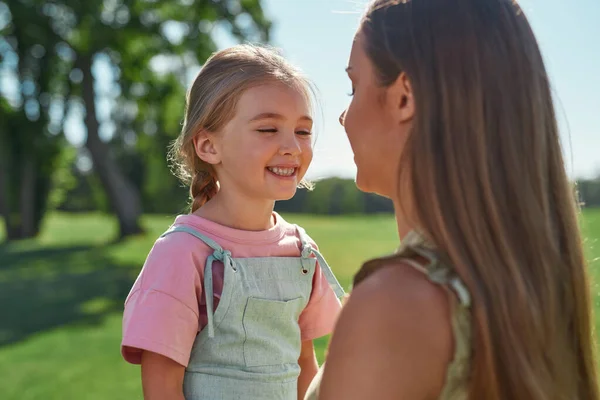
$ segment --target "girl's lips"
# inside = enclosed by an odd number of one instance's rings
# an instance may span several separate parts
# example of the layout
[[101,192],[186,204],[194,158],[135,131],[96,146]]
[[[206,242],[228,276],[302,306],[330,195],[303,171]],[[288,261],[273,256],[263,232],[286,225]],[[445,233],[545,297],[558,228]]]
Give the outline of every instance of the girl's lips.
[[288,167],[274,166],[272,167],[267,167],[266,170],[272,175],[278,178],[283,179],[294,179],[297,175],[298,171],[298,167]]

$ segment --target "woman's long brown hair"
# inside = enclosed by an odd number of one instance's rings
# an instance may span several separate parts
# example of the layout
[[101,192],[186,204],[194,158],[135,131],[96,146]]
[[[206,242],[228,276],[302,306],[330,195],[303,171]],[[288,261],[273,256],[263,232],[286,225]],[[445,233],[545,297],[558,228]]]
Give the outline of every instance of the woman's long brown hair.
[[389,85],[404,71],[413,87],[417,110],[415,124],[400,160],[399,187],[409,189],[401,195],[408,196],[410,208],[418,224],[455,268],[470,289],[473,299],[473,349],[469,393],[470,400],[498,400],[599,399],[598,393],[588,274],[582,248],[574,191],[565,171],[549,81],[538,45],[526,17],[516,3],[510,0],[379,0],[371,3],[360,26],[366,52],[373,63],[381,85]]

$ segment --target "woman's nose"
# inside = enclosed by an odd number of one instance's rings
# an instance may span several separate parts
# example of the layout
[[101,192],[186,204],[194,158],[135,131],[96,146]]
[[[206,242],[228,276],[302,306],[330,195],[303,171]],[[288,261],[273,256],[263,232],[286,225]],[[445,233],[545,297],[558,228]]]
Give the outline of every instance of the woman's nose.
[[344,125],[346,113],[346,110],[344,110],[341,114],[339,118],[339,122],[343,127]]

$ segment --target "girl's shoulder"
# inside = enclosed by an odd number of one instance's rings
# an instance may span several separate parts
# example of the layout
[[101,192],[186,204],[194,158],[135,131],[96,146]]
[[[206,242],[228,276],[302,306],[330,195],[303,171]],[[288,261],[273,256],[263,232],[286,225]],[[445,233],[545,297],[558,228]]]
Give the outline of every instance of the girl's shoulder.
[[213,251],[210,246],[192,235],[188,232],[184,231],[171,231],[173,228],[184,227],[189,230],[195,230],[196,228],[185,225],[175,223],[157,238],[149,252],[144,264],[144,270],[180,270],[190,268],[201,271],[204,266],[206,259]]
[[[196,250],[200,241],[197,236],[206,236],[210,235],[210,230],[201,225],[202,219],[195,220],[193,215],[178,215],[165,230],[155,241],[153,248],[158,248],[165,251],[180,251],[187,252]],[[210,248],[207,244],[205,247]]]
[[299,243],[303,243],[304,242],[310,244],[313,248],[318,249],[317,242],[312,238],[308,232],[308,230],[301,225],[295,223],[291,223],[287,221],[280,215],[274,212],[277,220],[277,225],[279,225],[284,233],[284,237],[290,238],[294,237],[298,239]]

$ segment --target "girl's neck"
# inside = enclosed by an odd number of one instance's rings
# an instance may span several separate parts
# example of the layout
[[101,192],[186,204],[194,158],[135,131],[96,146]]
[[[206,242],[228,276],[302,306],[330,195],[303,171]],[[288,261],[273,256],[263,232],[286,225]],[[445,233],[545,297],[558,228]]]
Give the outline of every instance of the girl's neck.
[[194,214],[217,223],[221,225],[236,229],[251,231],[260,231],[272,228],[275,224],[275,219],[273,216],[274,201],[270,201],[262,199],[252,199],[226,193],[220,190],[211,200],[194,212]]

